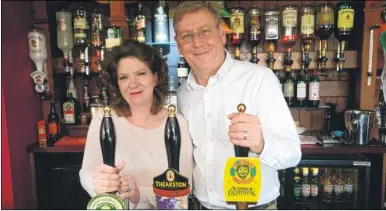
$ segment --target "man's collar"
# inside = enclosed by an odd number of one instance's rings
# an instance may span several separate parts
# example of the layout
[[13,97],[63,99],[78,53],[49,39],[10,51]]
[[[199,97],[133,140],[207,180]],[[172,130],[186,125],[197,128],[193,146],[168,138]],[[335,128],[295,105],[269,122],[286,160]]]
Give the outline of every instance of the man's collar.
[[[226,75],[229,71],[232,66],[233,66],[234,62],[234,60],[231,55],[227,50],[224,50],[225,55],[225,59],[223,63],[220,68],[214,76],[210,77],[210,79],[213,78],[212,80],[215,80],[215,82],[221,81]],[[187,89],[188,91],[192,91],[195,89],[203,88],[203,86],[197,83],[196,79],[193,73],[193,71],[190,71],[187,81]]]

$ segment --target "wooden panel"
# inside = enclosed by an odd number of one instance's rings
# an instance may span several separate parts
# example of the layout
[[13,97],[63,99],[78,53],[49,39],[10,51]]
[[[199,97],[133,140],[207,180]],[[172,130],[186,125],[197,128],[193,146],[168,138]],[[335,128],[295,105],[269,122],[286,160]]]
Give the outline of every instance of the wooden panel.
[[312,123],[311,130],[315,130],[318,131],[322,130],[323,126],[324,116],[325,110],[316,110],[311,113],[312,119]]
[[295,121],[299,121],[300,119],[300,113],[298,109],[290,109],[290,111],[294,120]]
[[122,28],[123,38],[124,39],[129,39],[129,35],[127,23],[125,17],[125,3],[122,1],[111,1],[110,4],[110,24],[113,25],[119,26]]
[[336,112],[343,112],[347,109],[347,105],[348,101],[347,103],[348,98],[346,97],[338,97],[337,108],[336,107]]
[[[362,54],[361,80],[360,101],[360,109],[364,109],[373,110],[374,108],[374,103],[375,97],[374,95],[376,87],[375,87],[377,58],[377,54],[378,52],[376,47],[378,44],[378,35],[377,31],[374,31],[373,39],[374,43],[373,56],[372,61],[369,61],[369,53],[368,49],[369,49],[370,32],[369,28],[379,23],[379,19],[381,12],[381,8],[377,9],[364,9],[365,16],[364,25],[363,37]],[[371,84],[369,87],[367,84],[367,74],[368,66],[369,62],[372,62],[372,71],[373,75],[371,79]]]
[[303,110],[300,110],[300,126],[301,126],[307,129],[307,130],[311,130],[312,126],[312,112],[316,110],[301,109]]
[[386,1],[380,1],[370,0],[366,0],[365,3],[365,8],[368,9],[377,9],[382,7],[382,5],[386,4]]
[[347,96],[348,94],[348,81],[321,81],[320,84],[320,96]]

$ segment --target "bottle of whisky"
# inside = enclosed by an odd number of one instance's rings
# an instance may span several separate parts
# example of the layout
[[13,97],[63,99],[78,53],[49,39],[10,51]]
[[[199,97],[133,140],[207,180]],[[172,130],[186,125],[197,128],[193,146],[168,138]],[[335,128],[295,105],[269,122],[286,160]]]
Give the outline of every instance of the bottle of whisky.
[[232,32],[231,37],[231,43],[236,46],[235,55],[235,59],[241,60],[240,59],[240,47],[245,38],[244,21],[245,10],[244,8],[237,5],[236,6],[236,7],[230,9],[231,14],[230,15],[230,20]]
[[320,37],[319,46],[319,50],[318,65],[322,75],[326,74],[325,73],[325,67],[327,60],[328,60],[326,56],[327,46],[327,41],[330,36],[333,32],[334,26],[334,13],[332,5],[327,3],[325,3],[317,7],[316,24],[315,31],[316,35]]
[[168,4],[163,0],[159,0],[156,5],[153,12],[153,42],[156,43],[165,43],[169,42],[169,13]]
[[284,6],[281,11],[282,16],[281,25],[281,42],[285,45],[289,47],[291,47],[296,43],[297,35],[297,28],[298,23],[297,19],[298,15],[298,7],[290,4],[285,6]]
[[141,2],[138,3],[138,8],[137,15],[135,19],[136,25],[136,38],[138,42],[145,43],[146,35],[146,19],[145,15],[143,11],[143,7]]
[[105,38],[104,40],[103,23],[103,14],[97,9],[95,9],[91,15],[91,33],[92,47],[99,49],[101,49],[104,44]]
[[279,37],[279,11],[276,9],[270,8],[264,12],[265,20],[265,39],[268,43],[268,52],[266,61],[267,65],[270,69],[274,70],[274,64],[276,60],[274,57],[274,54],[276,46],[276,42],[278,41]]
[[82,7],[76,8],[73,15],[74,19],[73,21],[74,25],[74,45],[80,47],[80,48],[84,48],[89,44],[90,38],[90,34],[88,18],[88,11]]
[[352,32],[354,25],[354,18],[355,12],[352,6],[352,5],[345,1],[340,1],[342,2],[337,3],[335,9],[335,18],[337,22],[337,27],[335,27],[335,37],[340,41],[348,40],[348,39]]
[[258,64],[259,60],[257,56],[257,48],[259,44],[261,39],[262,29],[262,14],[260,9],[255,6],[248,11],[249,27],[249,42],[251,43],[252,47],[252,57],[250,61],[250,62]]
[[302,42],[302,53],[303,51],[302,58],[302,62],[307,70],[309,65],[311,59],[309,58],[309,54],[311,46],[312,41],[314,38],[314,33],[315,23],[314,18],[315,20],[315,15],[314,8],[310,5],[308,4],[301,7],[301,26],[300,35]]
[[105,35],[106,51],[111,51],[114,46],[120,46],[122,43],[122,30],[120,27],[113,25],[111,26],[106,28]]

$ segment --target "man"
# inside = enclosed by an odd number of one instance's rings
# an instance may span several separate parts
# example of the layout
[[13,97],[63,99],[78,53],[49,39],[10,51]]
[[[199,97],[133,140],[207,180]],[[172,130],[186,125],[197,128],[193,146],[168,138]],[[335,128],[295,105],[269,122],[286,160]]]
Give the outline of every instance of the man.
[[[261,162],[262,184],[260,200],[252,209],[275,209],[280,187],[277,170],[293,167],[299,163],[301,156],[300,142],[293,119],[284,99],[278,80],[269,68],[242,61],[234,60],[228,52],[223,49],[226,41],[225,35],[220,27],[220,18],[218,12],[206,2],[190,2],[186,1],[177,6],[174,20],[175,38],[180,52],[184,57],[192,69],[187,81],[180,86],[178,92],[178,109],[188,121],[189,129],[194,145],[194,161],[193,173],[194,195],[205,209],[235,209],[235,205],[228,205],[225,201],[223,191],[223,175],[225,164],[228,158],[235,156],[234,145],[249,147],[249,158],[258,156]],[[245,114],[237,113],[237,106],[240,102],[246,105]]]

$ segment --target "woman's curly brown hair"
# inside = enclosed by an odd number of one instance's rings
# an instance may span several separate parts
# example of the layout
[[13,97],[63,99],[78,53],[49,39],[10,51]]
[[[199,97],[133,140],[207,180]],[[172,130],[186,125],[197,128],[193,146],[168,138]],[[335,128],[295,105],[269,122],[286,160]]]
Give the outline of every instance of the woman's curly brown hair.
[[157,114],[164,106],[169,93],[168,88],[168,68],[166,63],[158,52],[157,50],[147,45],[134,40],[127,40],[120,46],[116,46],[112,48],[112,51],[105,53],[105,57],[102,66],[104,71],[102,71],[102,83],[108,87],[109,97],[109,104],[116,112],[118,116],[124,116],[126,117],[131,116],[130,106],[120,93],[118,84],[117,67],[121,59],[129,57],[134,57],[145,63],[152,73],[157,75],[158,80],[153,92],[153,104],[151,108],[151,114]]

